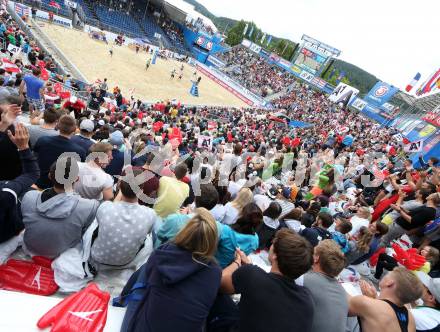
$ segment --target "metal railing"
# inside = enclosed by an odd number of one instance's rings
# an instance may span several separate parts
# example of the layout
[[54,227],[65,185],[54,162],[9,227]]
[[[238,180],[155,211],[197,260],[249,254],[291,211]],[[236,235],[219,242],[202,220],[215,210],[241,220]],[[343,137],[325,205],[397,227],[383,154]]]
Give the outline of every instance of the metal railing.
[[[19,26],[22,31],[33,40],[35,41],[39,48],[43,50],[46,54],[51,54],[43,43],[36,37],[34,33],[24,21],[17,14],[11,7],[7,6],[7,10],[8,12],[14,20]],[[67,72],[63,67],[60,62],[56,59],[54,59],[54,63],[56,64],[56,72],[57,72],[61,74],[66,76]]]

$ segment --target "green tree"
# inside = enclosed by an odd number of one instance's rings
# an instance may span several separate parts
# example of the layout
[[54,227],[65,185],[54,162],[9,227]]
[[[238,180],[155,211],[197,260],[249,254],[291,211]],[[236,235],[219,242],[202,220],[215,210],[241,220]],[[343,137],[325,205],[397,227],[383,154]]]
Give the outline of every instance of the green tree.
[[244,37],[243,33],[247,23],[242,20],[235,25],[229,30],[227,34],[226,43],[230,45],[230,46],[234,46],[238,44],[240,44]]
[[284,39],[280,39],[275,47],[275,52],[279,55],[281,55],[284,50],[285,50],[286,46],[286,41]]

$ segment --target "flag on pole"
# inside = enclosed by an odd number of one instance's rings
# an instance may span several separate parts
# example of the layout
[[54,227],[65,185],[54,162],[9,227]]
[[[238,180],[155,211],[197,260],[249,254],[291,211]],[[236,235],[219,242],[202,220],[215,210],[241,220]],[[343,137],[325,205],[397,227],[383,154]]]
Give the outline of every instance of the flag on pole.
[[267,45],[269,46],[271,42],[272,38],[272,35],[269,35],[267,39]]
[[59,5],[58,3],[54,1],[50,1],[49,3],[49,7],[50,6],[57,9],[61,9],[60,3]]
[[420,79],[421,78],[421,74],[419,73],[417,73],[410,83],[406,86],[405,90],[406,92],[410,92]]
[[254,25],[251,25],[251,30],[250,28],[248,37],[251,38],[252,35],[254,31]]
[[328,77],[328,80],[331,80],[335,74],[336,70],[333,66],[331,73],[330,71],[330,73]]
[[243,31],[243,35],[246,36],[246,33],[248,29],[249,25],[247,22]]
[[281,54],[285,54],[284,53],[286,50],[288,46],[288,42],[286,42],[285,46]]
[[260,43],[263,44],[266,37],[266,33],[263,33],[263,35],[261,39]]
[[341,71],[337,78],[336,83],[339,84],[341,80],[345,77],[345,72],[343,71]]
[[425,94],[430,92],[436,89],[438,85],[438,83],[437,83],[440,78],[440,69],[438,69],[434,74],[430,76],[428,80],[425,82],[421,88],[421,90],[420,94]]

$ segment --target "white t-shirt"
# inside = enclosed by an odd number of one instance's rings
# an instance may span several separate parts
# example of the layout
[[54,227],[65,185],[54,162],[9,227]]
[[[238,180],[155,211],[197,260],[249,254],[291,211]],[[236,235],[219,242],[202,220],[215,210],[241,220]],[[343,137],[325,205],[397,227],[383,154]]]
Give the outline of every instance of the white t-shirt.
[[440,325],[440,311],[433,308],[425,307],[419,307],[410,310],[413,316],[415,321],[417,331],[430,331],[435,329],[433,328],[438,328]]
[[238,218],[239,214],[239,211],[233,206],[231,202],[230,202],[225,205],[225,215],[222,221],[221,221],[223,224],[230,225],[235,223]]
[[272,201],[267,195],[261,194],[256,194],[258,195],[254,195],[254,203],[262,210],[260,211],[265,211],[269,206]]
[[214,208],[210,210],[210,211],[214,218],[217,222],[221,222],[224,219],[226,212],[225,206],[221,204],[217,204]]
[[111,176],[103,171],[100,167],[95,167],[88,163],[78,163],[79,171],[79,180],[74,185],[74,189],[81,197],[89,199],[93,199],[102,200],[103,196],[102,191],[113,186],[113,180]]
[[352,224],[352,230],[348,233],[353,236],[357,234],[362,227],[368,227],[369,224],[369,220],[364,218],[359,217],[355,215],[350,219],[350,221]]
[[232,181],[229,181],[228,188],[228,192],[231,194],[231,198],[234,199],[237,195],[237,194],[242,187],[242,185],[240,185],[240,183]]

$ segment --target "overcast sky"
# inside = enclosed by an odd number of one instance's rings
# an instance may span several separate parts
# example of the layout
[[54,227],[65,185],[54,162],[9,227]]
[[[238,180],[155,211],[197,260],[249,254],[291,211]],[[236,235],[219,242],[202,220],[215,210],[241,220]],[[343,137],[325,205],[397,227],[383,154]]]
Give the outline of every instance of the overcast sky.
[[423,80],[440,67],[440,0],[372,0],[366,1],[328,0],[197,0],[216,15],[255,22],[264,32],[299,42],[303,33],[341,50],[340,58],[366,70],[387,82],[403,89],[416,73],[420,72]]

